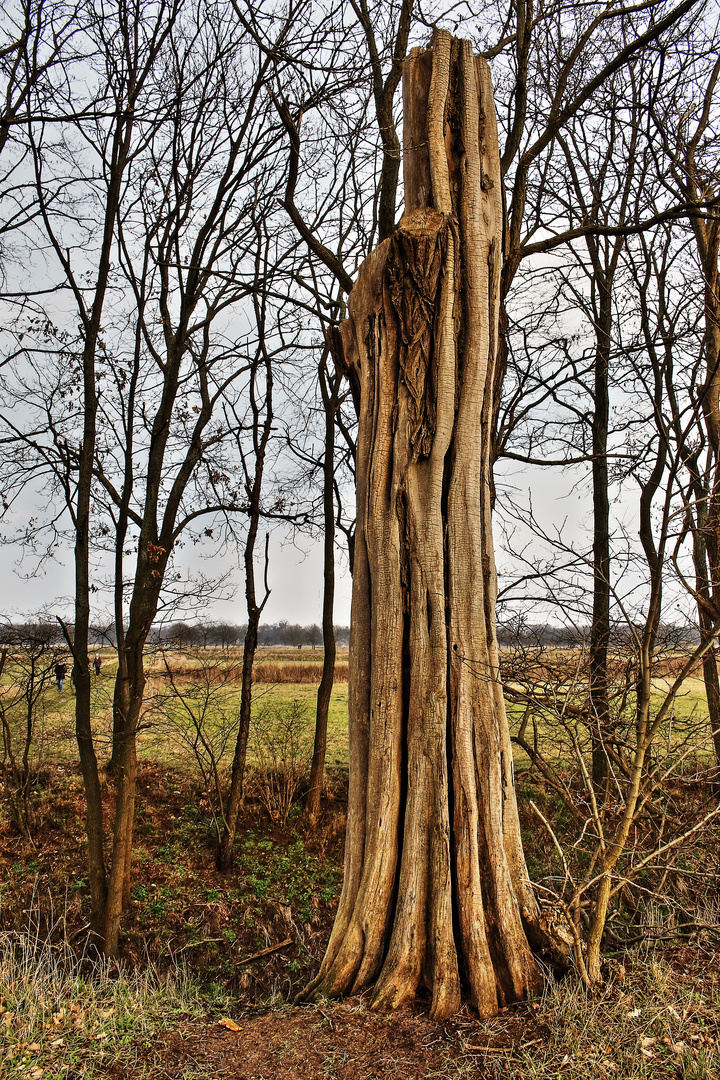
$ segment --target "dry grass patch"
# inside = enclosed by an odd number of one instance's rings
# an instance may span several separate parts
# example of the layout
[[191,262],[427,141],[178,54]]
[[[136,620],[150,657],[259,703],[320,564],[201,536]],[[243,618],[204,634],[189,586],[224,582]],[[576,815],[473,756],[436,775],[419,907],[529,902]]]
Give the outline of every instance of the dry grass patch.
[[589,995],[578,980],[569,978],[545,997],[537,1011],[538,1019],[547,1026],[547,1042],[540,1040],[531,1047],[519,1047],[514,1064],[522,1080],[554,1080],[559,1076],[572,1080],[589,1077],[622,1080],[653,1080],[672,1076],[690,1080],[715,1080],[720,1074],[720,987],[717,970],[711,979],[698,978],[697,961],[711,961],[713,950],[695,946],[693,966],[683,971],[690,950],[669,950],[666,955],[651,953],[643,957],[629,955],[626,967],[614,963],[603,994]]
[[[262,662],[255,665],[253,672],[253,679],[254,683],[277,684],[294,683],[319,685],[322,675],[322,663],[303,663],[299,662],[284,664]],[[348,663],[340,663],[335,665],[334,672],[334,681],[347,684],[349,667]]]
[[26,931],[0,933],[0,1075],[9,1080],[55,1080],[106,1075],[113,1064],[137,1052],[137,1047],[148,1045],[158,1027],[176,1025],[178,1014],[201,1013],[199,993],[179,967],[160,977],[152,966],[131,970],[92,956],[90,949],[73,947],[65,935],[62,917],[49,931],[42,931],[33,907]]

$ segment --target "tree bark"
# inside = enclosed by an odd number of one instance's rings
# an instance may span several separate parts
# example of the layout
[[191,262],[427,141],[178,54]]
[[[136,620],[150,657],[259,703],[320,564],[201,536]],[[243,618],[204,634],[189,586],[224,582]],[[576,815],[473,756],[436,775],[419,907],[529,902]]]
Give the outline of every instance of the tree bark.
[[150,569],[145,575],[141,597],[132,604],[129,625],[123,636],[123,650],[114,689],[113,709],[114,727],[113,755],[116,798],[112,840],[112,851],[103,926],[104,949],[107,956],[117,956],[122,915],[129,908],[137,769],[137,738],[146,682],[144,670],[144,647],[157,607],[158,587]]
[[522,914],[537,915],[520,841],[510,741],[499,677],[495,617],[496,581],[490,514],[490,446],[502,252],[503,211],[495,113],[488,64],[472,55],[471,45],[436,30],[431,52],[414,51],[404,70],[405,215],[397,230],[366,259],[349,299],[350,318],[341,326],[346,360],[357,369],[361,385],[357,464],[357,511],[350,658],[350,783],[344,888],[322,969],[304,994],[357,992],[374,983],[373,1005],[393,1008],[413,997],[422,984],[431,990],[433,1018],[450,1016],[459,1006],[463,986],[480,1014],[489,1017],[539,984],[539,974],[523,928]]

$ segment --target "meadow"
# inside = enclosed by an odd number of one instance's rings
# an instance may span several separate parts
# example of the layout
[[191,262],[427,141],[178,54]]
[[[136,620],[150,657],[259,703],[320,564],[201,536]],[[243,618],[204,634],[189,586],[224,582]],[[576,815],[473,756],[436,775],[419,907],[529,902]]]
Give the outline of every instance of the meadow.
[[[174,649],[149,652],[146,659],[147,682],[142,729],[138,744],[140,758],[184,769],[189,763],[187,732],[195,727],[187,706],[212,735],[220,736],[232,729],[240,701],[242,649],[208,648],[185,650]],[[253,717],[296,704],[307,739],[313,728],[317,689],[322,671],[322,648],[259,647],[253,671]],[[567,762],[568,746],[562,730],[562,710],[573,693],[564,677],[556,675],[554,685],[547,686],[547,671],[577,666],[565,649],[561,657],[551,650],[544,658],[542,673],[528,662],[525,679],[532,682],[535,701],[532,711],[534,734],[549,762]],[[57,692],[49,663],[36,707],[35,736],[31,753],[36,767],[50,759],[74,761],[76,757],[74,737],[74,696],[71,681],[67,679],[62,693]],[[695,676],[685,679],[662,734],[665,751],[693,743],[692,761],[711,761],[712,744],[707,727],[705,690],[701,678]],[[348,767],[347,704],[348,649],[339,647],[328,719],[328,766],[340,769]],[[96,743],[99,757],[110,753],[112,696],[117,666],[114,650],[103,649],[101,673],[93,678],[92,693]],[[528,713],[528,705],[517,692],[519,684],[511,677],[508,681],[506,706],[512,733],[516,735]],[[0,681],[0,692],[7,701],[19,672],[9,664]],[[655,678],[654,705],[659,704],[672,683],[672,671]],[[527,755],[517,743],[514,748],[516,771],[521,774],[531,766]],[[21,727],[25,724],[25,705],[21,701],[10,714]],[[226,737],[220,758],[228,766],[232,755],[231,739]],[[622,695],[625,714],[631,714],[632,696]]]

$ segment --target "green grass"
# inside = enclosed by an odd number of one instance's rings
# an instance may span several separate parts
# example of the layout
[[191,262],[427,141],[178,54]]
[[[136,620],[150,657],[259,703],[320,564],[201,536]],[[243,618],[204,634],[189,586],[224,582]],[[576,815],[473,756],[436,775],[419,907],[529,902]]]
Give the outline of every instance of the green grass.
[[[698,678],[687,678],[684,682],[680,691],[675,699],[672,710],[675,717],[679,720],[688,720],[704,713],[707,707],[707,700],[703,680]],[[652,697],[652,707],[655,711],[662,703],[672,683],[670,679],[656,679],[654,683],[656,690]]]
[[[184,719],[187,715],[169,688],[161,658],[151,654],[148,659],[149,676],[143,712],[143,724],[147,724],[137,741],[140,758],[157,761],[171,767],[186,767],[190,756],[167,721]],[[31,761],[35,771],[48,759],[61,763],[69,763],[77,759],[74,725],[75,694],[69,677],[61,694],[57,691],[54,679],[48,681],[38,703]],[[240,682],[231,681],[223,685],[221,678],[197,681],[185,677],[177,682],[179,691],[188,694],[200,707],[203,692],[208,696],[205,721],[212,737],[237,714],[240,702]],[[100,762],[109,758],[112,726],[112,695],[117,665],[110,650],[103,654],[101,676],[92,678],[91,701],[96,749]],[[332,693],[328,722],[327,765],[331,768],[346,768],[348,761],[347,734],[347,683],[336,683]],[[284,683],[271,686],[259,683],[253,686],[253,714],[273,703],[287,704],[297,699],[306,706],[308,730],[313,731],[317,686],[306,683]],[[322,663],[322,649],[258,650],[258,663],[270,660],[288,665]],[[20,704],[7,710],[15,747],[21,747],[24,736],[24,717]],[[18,673],[9,663],[0,682],[0,690],[7,703]],[[240,650],[208,650],[208,657],[238,664]],[[183,665],[200,667],[207,658],[197,654],[182,657]],[[224,767],[230,767],[235,738],[229,738],[222,761]]]
[[[707,700],[702,679],[688,678],[684,683],[672,706],[668,716],[657,736],[655,746],[665,754],[672,752],[679,754],[693,747],[688,766],[693,767],[696,760],[706,765],[711,764],[714,754],[707,716]],[[562,769],[574,767],[575,754],[569,730],[572,726],[572,718],[568,716],[566,729],[562,714],[564,699],[564,687],[557,686],[554,711],[537,707],[534,711],[538,742],[543,757],[551,764]],[[622,717],[616,716],[619,732],[623,727],[629,732],[627,742],[633,743],[635,697],[629,694]],[[651,720],[663,703],[671,681],[657,678],[651,700]],[[508,701],[507,710],[511,734],[518,733],[525,713],[525,705]],[[515,766],[522,769],[529,767],[529,759],[523,750],[514,745]],[[579,724],[577,731],[580,744],[585,752],[590,753],[588,728]],[[529,723],[525,736],[529,743],[533,744],[533,727]],[[577,694],[577,703],[582,704],[582,694]]]
[[[187,767],[189,754],[166,721],[182,719],[183,709],[170,692],[161,655],[149,653],[147,666],[149,675],[143,722],[149,726],[140,734],[138,750],[141,757],[175,767]],[[39,700],[33,762],[37,769],[48,756],[51,744],[53,761],[75,761],[77,753],[74,734],[74,693],[69,678],[61,695],[51,679]],[[660,736],[664,749],[680,746],[697,730],[698,758],[703,761],[712,754],[712,744],[706,729],[706,700],[702,679],[689,677],[675,701],[669,721]],[[178,690],[196,698],[204,692],[211,694],[205,717],[209,733],[214,736],[238,713],[241,686],[234,680],[222,685],[222,678],[194,680],[187,675],[178,681]],[[117,665],[113,650],[104,650],[101,674],[92,680],[92,704],[97,753],[102,762],[110,754],[112,693]],[[336,683],[333,689],[328,722],[327,764],[331,768],[346,768],[348,763],[347,726],[347,683]],[[313,729],[317,687],[311,684],[301,682],[253,685],[253,713],[274,703],[287,704],[297,699],[306,706],[308,727]],[[567,762],[573,753],[570,740],[552,715],[537,711],[538,735],[548,760],[555,763]],[[256,662],[280,664],[285,667],[322,663],[323,649],[259,648]],[[169,655],[185,668],[199,668],[206,663],[239,665],[242,650],[209,649]],[[10,662],[3,675],[0,691],[7,701],[16,672]],[[507,703],[511,731],[517,731],[523,715],[523,706]],[[9,719],[18,740],[22,739],[23,717],[18,707],[9,711]],[[659,708],[670,681],[657,678],[652,708]],[[530,764],[523,750],[514,747],[516,766],[521,771]],[[222,760],[223,767],[229,767],[235,738],[229,738]],[[632,698],[627,704],[627,718],[631,724]],[[346,661],[346,650],[342,650],[337,660]],[[562,687],[558,687],[558,702],[562,701]]]
[[[348,767],[348,687],[346,683],[338,683],[333,686],[328,715],[327,757],[326,762],[329,767]],[[317,687],[303,683],[287,683],[269,687],[258,684],[254,689],[254,709],[267,704],[288,704],[295,700],[302,702],[306,707],[309,726],[314,730]]]

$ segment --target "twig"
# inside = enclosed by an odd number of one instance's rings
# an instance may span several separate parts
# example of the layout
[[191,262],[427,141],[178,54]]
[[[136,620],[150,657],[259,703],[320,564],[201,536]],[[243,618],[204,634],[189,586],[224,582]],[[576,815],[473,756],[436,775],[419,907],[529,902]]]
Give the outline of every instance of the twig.
[[217,938],[213,939],[205,939],[195,942],[190,942],[178,949],[174,951],[173,955],[178,955],[188,949],[203,946],[208,944],[221,942],[227,940],[223,938]]
[[530,805],[546,827],[559,854],[565,871],[565,879],[563,889],[569,881],[575,888],[575,893],[570,906],[565,902],[561,895],[556,894],[557,899],[561,906],[573,938],[575,961],[581,978],[585,986],[590,989],[592,985],[588,975],[582,952],[582,944],[575,919],[572,914],[572,909],[578,904],[582,889],[576,887],[569,870],[563,850],[548,820],[541,812],[533,801],[529,799]]
[[[673,839],[649,854],[649,855],[631,868],[633,877],[641,869],[658,856],[681,843],[695,833],[720,813],[720,804],[716,807],[682,835]],[[622,883],[612,890],[611,895],[614,895],[622,887]],[[625,875],[629,880],[629,875]]]
[[548,820],[541,812],[533,800],[528,801],[533,810],[543,823],[548,831],[556,849],[561,859],[565,874],[565,881],[563,887],[568,881],[572,881],[565,855],[559,842]]
[[293,938],[289,938],[280,943],[269,947],[239,961],[239,964],[245,964],[275,952],[289,945],[293,944]]

